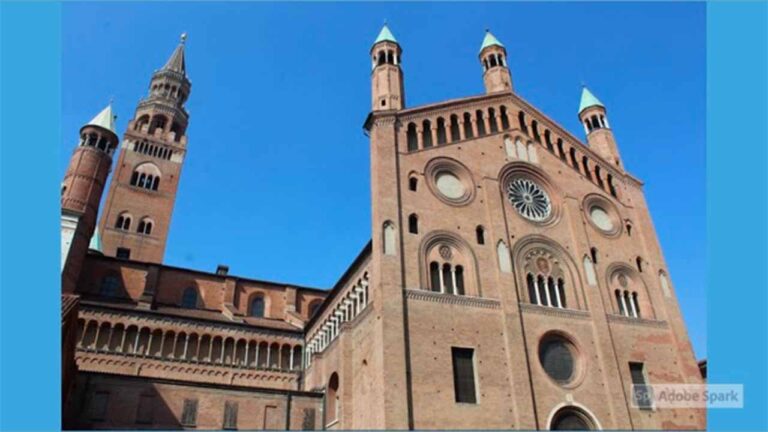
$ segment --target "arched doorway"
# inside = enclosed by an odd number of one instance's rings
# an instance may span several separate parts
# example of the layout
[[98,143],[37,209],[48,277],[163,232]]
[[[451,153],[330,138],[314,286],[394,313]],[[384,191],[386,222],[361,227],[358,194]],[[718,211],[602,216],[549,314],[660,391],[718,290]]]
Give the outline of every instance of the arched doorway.
[[549,430],[597,430],[595,423],[585,411],[576,407],[571,406],[562,408],[555,413],[551,420]]

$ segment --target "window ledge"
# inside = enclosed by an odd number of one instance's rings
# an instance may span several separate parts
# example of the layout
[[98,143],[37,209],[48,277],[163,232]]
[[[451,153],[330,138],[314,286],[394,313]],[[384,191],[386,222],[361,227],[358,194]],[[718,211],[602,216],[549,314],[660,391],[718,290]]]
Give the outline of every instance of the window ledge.
[[641,318],[628,317],[621,315],[607,314],[608,321],[626,324],[645,326],[660,328],[666,328],[668,325],[666,321],[653,320],[649,319]]
[[464,306],[485,308],[494,309],[500,309],[502,304],[497,300],[470,296],[441,293],[419,289],[406,289],[406,295],[407,299],[412,300],[431,301],[429,302],[454,304]]
[[545,306],[521,302],[520,306],[523,311],[552,316],[558,316],[570,318],[586,319],[590,319],[590,313],[587,311],[573,309],[552,307],[550,306]]

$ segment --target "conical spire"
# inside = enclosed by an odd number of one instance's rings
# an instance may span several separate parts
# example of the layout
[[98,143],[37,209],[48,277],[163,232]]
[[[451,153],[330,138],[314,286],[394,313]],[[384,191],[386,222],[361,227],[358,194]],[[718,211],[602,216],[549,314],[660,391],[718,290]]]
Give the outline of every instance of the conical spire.
[[186,75],[185,63],[184,48],[187,35],[186,33],[182,33],[180,37],[180,42],[162,69],[165,70],[169,70],[180,73]]
[[112,106],[112,102],[110,101],[109,105],[105,108],[90,121],[86,125],[98,126],[108,130],[116,134],[115,119],[116,117],[113,113]]
[[585,109],[594,106],[604,107],[604,105],[584,86],[582,91],[580,104],[578,113],[580,113]]
[[95,250],[93,251],[103,252],[102,249],[102,245],[100,237],[98,233],[98,229],[94,230],[94,234],[92,236],[90,240],[89,246],[89,250]]
[[395,43],[398,43],[394,36],[388,27],[386,23],[385,23],[382,28],[378,36],[374,42],[374,45],[380,42],[387,41]]
[[482,50],[488,47],[493,46],[498,46],[504,48],[504,45],[489,31],[491,30],[486,29],[486,33],[481,46],[480,50],[482,53]]

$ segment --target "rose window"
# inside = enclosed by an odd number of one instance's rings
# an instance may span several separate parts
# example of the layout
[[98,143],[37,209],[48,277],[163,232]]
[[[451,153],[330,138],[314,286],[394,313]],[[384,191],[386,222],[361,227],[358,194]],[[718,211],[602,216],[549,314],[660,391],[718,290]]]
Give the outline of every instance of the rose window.
[[522,216],[532,221],[541,222],[547,219],[551,212],[551,202],[546,192],[539,185],[532,181],[524,178],[518,178],[511,181],[508,186],[507,191],[508,199],[518,213]]

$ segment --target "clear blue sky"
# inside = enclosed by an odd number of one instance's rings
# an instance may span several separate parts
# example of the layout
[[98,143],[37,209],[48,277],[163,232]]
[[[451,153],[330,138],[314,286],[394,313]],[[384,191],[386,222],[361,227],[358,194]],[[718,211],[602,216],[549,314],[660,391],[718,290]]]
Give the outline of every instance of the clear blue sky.
[[63,175],[80,127],[114,97],[120,135],[140,98],[145,96],[151,72],[163,65],[184,30],[189,33],[186,63],[191,80],[189,150],[182,175],[166,256],[166,264],[213,271],[218,263],[228,264],[235,275],[330,288],[370,237],[369,152],[362,125],[370,106],[369,49],[385,18],[403,47],[406,99],[409,106],[483,93],[477,50],[487,27],[506,45],[517,93],[581,138],[584,134],[576,115],[582,81],[606,104],[627,170],[646,182],[645,192],[698,357],[706,356],[705,291],[705,5],[701,3],[485,3],[358,3],[69,3],[64,7],[61,171]]

